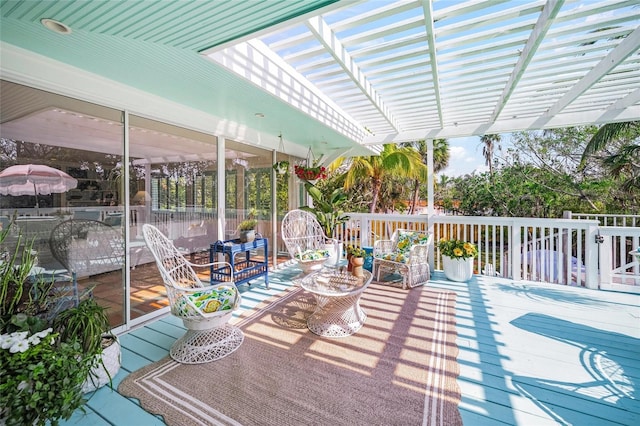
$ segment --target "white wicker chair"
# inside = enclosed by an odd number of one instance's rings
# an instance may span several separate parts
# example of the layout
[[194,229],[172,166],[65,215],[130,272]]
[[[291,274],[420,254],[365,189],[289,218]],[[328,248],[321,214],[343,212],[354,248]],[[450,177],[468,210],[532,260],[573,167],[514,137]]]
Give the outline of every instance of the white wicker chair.
[[[69,219],[58,224],[51,230],[49,238],[49,246],[52,256],[70,273],[71,286],[56,286],[55,290],[64,295],[58,299],[58,306],[52,311],[56,312],[70,306],[77,306],[81,300],[92,295],[92,291],[95,286],[88,278],[95,275],[117,271],[122,271],[125,261],[124,237],[121,229],[112,227],[103,222],[89,219]],[[58,283],[65,282],[65,274],[55,273],[47,273],[46,279],[52,279]],[[79,291],[78,280],[83,280],[84,290]]]
[[433,234],[402,229],[397,229],[393,234],[391,240],[378,240],[374,242],[373,255],[373,274],[379,282],[381,274],[398,273],[403,277],[402,289],[410,288],[427,283],[430,278],[430,269],[428,257],[430,246],[433,238]]
[[327,238],[318,222],[313,214],[302,210],[296,209],[288,212],[283,219],[281,226],[281,236],[291,257],[296,260],[305,273],[308,273],[321,268],[323,263],[328,259],[324,258],[306,261],[299,259],[301,254],[314,252],[324,250],[327,244],[334,244],[334,250],[338,250],[338,240]]
[[216,269],[228,267],[232,278],[231,265],[227,262],[218,262],[203,264],[194,264],[186,260],[170,240],[152,225],[146,224],[143,227],[143,236],[147,246],[153,255],[164,282],[169,300],[172,314],[182,319],[187,330],[186,334],[176,341],[170,350],[170,356],[179,363],[196,364],[210,362],[224,357],[235,351],[243,343],[244,335],[240,329],[227,323],[240,303],[241,296],[233,281],[209,286],[204,285],[193,268],[209,268],[213,265]]

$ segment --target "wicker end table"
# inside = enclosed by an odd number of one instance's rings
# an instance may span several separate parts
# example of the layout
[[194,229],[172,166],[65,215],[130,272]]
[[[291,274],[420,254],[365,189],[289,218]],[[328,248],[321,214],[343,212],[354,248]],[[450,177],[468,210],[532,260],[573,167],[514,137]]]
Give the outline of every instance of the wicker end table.
[[313,314],[308,318],[307,323],[309,330],[318,335],[326,337],[345,337],[356,333],[363,325],[366,319],[366,314],[358,304],[362,293],[372,281],[372,273],[364,269],[364,277],[359,278],[339,269],[325,267],[318,271],[305,276],[300,282],[301,287],[314,295],[317,305]]

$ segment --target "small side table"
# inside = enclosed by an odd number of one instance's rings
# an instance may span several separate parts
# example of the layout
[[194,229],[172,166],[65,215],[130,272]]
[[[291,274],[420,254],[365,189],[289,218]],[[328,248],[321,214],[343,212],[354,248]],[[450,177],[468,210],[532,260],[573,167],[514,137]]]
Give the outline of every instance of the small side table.
[[[225,255],[226,261],[230,263],[232,268],[234,281],[236,285],[247,283],[256,278],[260,277],[264,277],[266,288],[269,289],[268,276],[268,240],[265,238],[257,238],[251,242],[241,243],[239,239],[234,239],[223,241],[218,241],[210,245],[210,250],[209,259],[211,263],[217,261],[217,254],[221,253]],[[211,266],[211,284],[230,280],[230,274],[227,267],[220,268],[216,269]],[[258,249],[263,249],[263,259],[258,259],[251,256],[251,252]],[[244,257],[241,261],[236,261],[235,256],[239,253],[244,253]]]
[[364,269],[364,276],[359,278],[334,268],[324,268],[319,271],[310,274],[304,277],[300,282],[301,287],[314,295],[317,303],[315,311],[307,320],[307,324],[310,331],[323,337],[344,337],[354,334],[363,326],[366,319],[366,314],[359,305],[360,296],[372,281],[372,273]]

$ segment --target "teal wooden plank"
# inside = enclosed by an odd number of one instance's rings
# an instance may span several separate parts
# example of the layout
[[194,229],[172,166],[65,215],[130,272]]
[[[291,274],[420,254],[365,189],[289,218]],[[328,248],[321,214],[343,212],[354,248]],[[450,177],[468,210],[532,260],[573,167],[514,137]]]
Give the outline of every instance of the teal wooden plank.
[[130,334],[121,336],[121,344],[132,352],[133,352],[153,361],[158,361],[168,354],[168,350],[163,348]]
[[168,351],[175,342],[178,337],[184,335],[184,330],[175,336],[172,336],[156,330],[149,327],[145,327],[140,329],[135,330],[132,334],[135,337],[151,343],[155,345]]
[[152,362],[152,360],[137,353],[131,351],[128,347],[122,346],[121,351],[121,369],[129,373],[137,370],[147,365]]
[[85,406],[85,412],[82,412],[80,409],[76,410],[70,419],[65,421],[64,420],[60,422],[60,426],[108,426],[113,424],[106,420],[100,415],[91,409]]
[[138,404],[114,391],[104,387],[94,393],[87,403],[88,407],[97,412],[108,422],[113,425],[164,425],[165,423],[155,415],[149,413],[143,409]]

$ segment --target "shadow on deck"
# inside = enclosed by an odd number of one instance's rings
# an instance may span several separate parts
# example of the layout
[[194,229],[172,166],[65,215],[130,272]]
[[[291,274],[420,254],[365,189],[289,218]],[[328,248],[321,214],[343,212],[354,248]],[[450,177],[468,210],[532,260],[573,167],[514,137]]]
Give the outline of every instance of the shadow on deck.
[[[549,284],[513,282],[507,279],[476,276],[468,283],[448,282],[442,273],[434,272],[430,286],[457,292],[456,316],[458,337],[460,375],[457,380],[463,396],[459,407],[465,425],[538,425],[543,424],[632,425],[640,418],[639,384],[640,377],[640,295],[616,293]],[[166,356],[171,345],[184,331],[181,322],[174,317],[168,316],[121,336],[123,351],[122,368],[114,380],[114,390],[129,373]],[[106,386],[89,396],[86,414],[79,411],[66,424],[97,425],[142,425],[165,424],[161,419],[141,409],[135,399],[128,399]],[[241,286],[243,301],[240,312],[253,308],[262,301],[285,290],[300,271],[294,267],[269,272],[269,291],[257,280],[250,286]],[[381,420],[387,425],[392,419]]]

